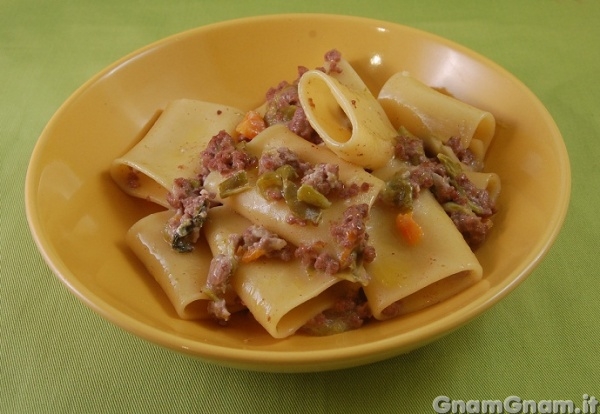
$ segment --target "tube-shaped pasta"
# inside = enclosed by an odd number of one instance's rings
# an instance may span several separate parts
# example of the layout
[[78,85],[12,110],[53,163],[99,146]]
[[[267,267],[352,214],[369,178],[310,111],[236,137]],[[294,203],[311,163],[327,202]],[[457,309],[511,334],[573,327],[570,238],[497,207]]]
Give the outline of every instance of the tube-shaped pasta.
[[479,160],[483,159],[495,132],[495,120],[492,114],[474,107],[430,87],[405,72],[400,72],[390,77],[379,92],[378,99],[395,128],[405,127],[412,133],[421,138],[432,136],[445,142],[452,137],[459,137],[464,148],[469,148]]
[[129,230],[126,236],[126,242],[164,291],[181,319],[199,319],[208,317],[207,306],[209,298],[202,292],[212,257],[208,246],[202,237],[195,248],[191,253],[179,253],[172,249],[170,244],[164,238],[163,229],[172,212],[167,210],[144,217],[133,225]]
[[[371,216],[368,226],[370,241],[377,251],[377,255],[374,261],[364,266],[371,276],[371,281],[364,289],[375,318],[384,319],[405,313],[411,308],[421,308],[437,300],[445,299],[445,295],[450,293],[433,288],[409,299],[409,296],[435,283],[450,278],[461,281],[459,287],[463,289],[479,280],[482,276],[482,269],[477,259],[450,219],[429,191],[422,191],[413,204],[413,217],[422,229],[423,234],[418,244],[410,245],[396,232],[394,209],[381,204],[374,205],[371,209]],[[445,285],[453,285],[449,281]],[[405,299],[404,303],[398,302]]]
[[366,87],[362,88],[351,87],[344,84],[339,80],[318,70],[312,70],[303,74],[298,85],[299,98],[310,124],[321,137],[329,149],[341,158],[354,164],[367,168],[377,168],[385,165],[394,154],[394,140],[397,134],[378,101]]
[[206,146],[209,140],[220,131],[225,130],[233,135],[236,126],[244,117],[243,111],[223,105],[187,99],[181,99],[170,102],[144,138],[126,153],[112,162],[110,170],[111,175],[118,185],[127,193],[133,196],[149,200],[168,208],[166,196],[171,189],[174,179],[181,177],[193,177],[197,172],[199,154]]
[[399,316],[418,311],[446,300],[474,285],[482,279],[479,273],[471,271],[464,271],[449,276],[431,284],[395,302],[385,311],[386,315],[384,319],[395,316]]
[[[274,259],[260,259],[238,265],[231,279],[231,284],[241,300],[248,308],[256,320],[275,338],[283,338],[291,335],[317,314],[331,307],[340,293],[336,287],[340,282],[340,278],[320,273],[309,274],[299,260],[285,261]],[[227,253],[226,241],[234,234],[241,234],[252,222],[225,207],[216,207],[210,210],[208,219],[203,228],[207,240],[214,255]]]

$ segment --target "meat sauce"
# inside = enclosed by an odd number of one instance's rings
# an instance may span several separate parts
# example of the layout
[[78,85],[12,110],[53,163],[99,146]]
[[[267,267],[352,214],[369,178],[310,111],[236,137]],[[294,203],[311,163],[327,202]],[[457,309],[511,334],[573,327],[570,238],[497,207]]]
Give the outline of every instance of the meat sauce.
[[[423,141],[409,134],[398,136],[395,151],[396,158],[409,164],[407,179],[412,191],[412,197],[416,198],[421,191],[429,189],[442,206],[466,241],[473,250],[479,247],[485,240],[492,226],[491,218],[496,212],[496,207],[488,192],[475,186],[464,172],[454,173],[451,165],[443,157],[427,156],[424,146]],[[461,163],[468,165],[475,169],[480,169],[480,164],[470,150],[462,147],[458,138],[451,138],[445,145],[450,147]]]
[[[257,169],[259,177],[269,174],[279,174],[282,168],[288,169],[284,179],[297,186],[306,185],[328,201],[335,199],[347,199],[369,189],[368,183],[347,185],[339,179],[339,165],[328,163],[312,165],[287,148],[280,148],[262,155],[259,160],[245,152],[239,142],[248,139],[242,135],[236,140],[223,130],[212,138],[200,156],[199,175],[193,179],[176,179],[167,200],[176,212],[167,225],[167,234],[171,237],[173,248],[182,252],[190,251],[198,238],[209,208],[215,204],[215,196],[202,188],[205,176],[213,170],[227,177],[242,171]],[[218,254],[212,259],[205,291],[212,299],[208,310],[218,321],[225,322],[231,317],[223,298],[238,263],[264,257],[287,261],[296,258],[306,267],[331,275],[375,259],[377,251],[368,243],[369,235],[366,230],[370,207],[364,203],[348,206],[340,220],[330,227],[331,238],[343,251],[337,257],[325,252],[325,241],[295,247],[262,226],[252,225],[241,234],[232,236],[229,241],[232,248],[229,254]],[[452,168],[440,158],[426,152],[422,141],[408,134],[399,133],[395,148],[395,157],[407,164],[400,184],[396,182],[392,196],[380,193],[380,201],[405,207],[423,191],[429,189],[447,213],[470,246],[475,249],[484,241],[491,228],[491,217],[497,210],[487,191],[477,188],[464,173],[452,174]],[[285,81],[266,92],[265,126],[284,123],[292,132],[317,145],[323,141],[310,125],[299,103],[297,82],[307,68],[298,67],[298,79],[291,83]],[[359,284],[355,285],[329,309],[312,318],[300,331],[314,335],[327,335],[361,327],[371,316],[367,301]],[[459,138],[451,138],[446,144],[461,162],[474,170],[480,169],[481,165],[469,150],[462,147]],[[268,200],[285,200],[285,189],[280,186],[266,185],[261,194]],[[329,69],[318,68],[328,73],[341,71],[337,65],[341,57],[334,49],[325,56]],[[287,223],[300,226],[313,225],[305,218],[291,214]]]

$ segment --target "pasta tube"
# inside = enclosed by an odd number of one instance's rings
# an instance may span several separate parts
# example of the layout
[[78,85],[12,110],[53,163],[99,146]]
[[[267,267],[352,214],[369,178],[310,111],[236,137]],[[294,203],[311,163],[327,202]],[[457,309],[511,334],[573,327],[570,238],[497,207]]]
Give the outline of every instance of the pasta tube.
[[[430,297],[433,293],[432,289],[408,300],[407,297],[437,282],[448,279],[461,281],[459,287],[463,289],[481,279],[483,270],[477,259],[450,219],[429,191],[423,191],[413,205],[413,218],[423,229],[423,235],[418,244],[408,245],[396,231],[394,223],[395,214],[394,209],[378,203],[371,208],[371,217],[368,226],[371,241],[377,252],[377,258],[364,266],[371,276],[371,281],[364,289],[374,317],[378,319],[387,319],[407,312],[411,308],[421,308],[434,301]],[[444,291],[437,288],[437,302],[443,298]],[[454,285],[447,281],[445,285]],[[399,302],[404,299],[405,303]]]
[[318,70],[312,70],[303,74],[298,85],[299,98],[310,124],[321,137],[327,147],[342,159],[362,167],[373,169],[383,166],[393,157],[394,147],[394,139],[397,134],[378,101],[367,88],[356,88],[356,82],[352,81],[350,86],[344,84],[339,80]]
[[212,256],[208,247],[203,239],[199,240],[197,247],[193,252],[181,254],[172,249],[170,244],[164,238],[163,231],[165,224],[173,213],[167,210],[144,217],[133,225],[127,233],[126,240],[127,244],[144,265],[164,291],[181,319],[200,319],[208,317],[207,306],[209,299],[202,291],[207,275]]
[[378,99],[395,128],[405,127],[415,135],[423,139],[432,136],[445,142],[452,137],[459,137],[464,148],[469,148],[479,160],[483,159],[495,132],[495,120],[492,114],[474,107],[443,93],[431,88],[405,72],[400,72],[390,77],[379,92]]
[[[337,277],[319,273],[309,275],[303,265],[296,258],[290,261],[259,259],[238,266],[231,278],[232,287],[257,321],[275,338],[282,338],[292,335],[309,320],[316,315],[332,306],[339,295],[335,287],[341,280]],[[203,228],[213,254],[226,254],[226,242],[233,234],[240,234],[253,223],[225,207],[216,207],[210,210],[208,219]]]
[[110,173],[117,184],[127,193],[133,196],[149,200],[167,208],[166,194],[171,190],[174,179],[181,177],[194,177],[197,172],[199,154],[214,135],[223,130],[233,134],[236,126],[243,118],[243,111],[223,105],[187,99],[170,102],[155,123],[143,139],[126,153],[111,163]]

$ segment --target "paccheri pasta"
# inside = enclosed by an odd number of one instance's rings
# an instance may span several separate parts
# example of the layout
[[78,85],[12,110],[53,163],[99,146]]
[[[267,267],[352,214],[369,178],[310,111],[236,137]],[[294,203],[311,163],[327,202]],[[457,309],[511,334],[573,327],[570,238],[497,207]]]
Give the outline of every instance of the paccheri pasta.
[[219,104],[186,99],[171,101],[142,140],[110,166],[111,176],[127,194],[155,202],[166,209],[144,218],[130,227],[125,240],[165,292],[181,319],[214,319],[224,324],[238,312],[248,312],[276,339],[295,334],[329,335],[357,328],[372,320],[385,320],[433,305],[471,286],[482,278],[483,270],[473,251],[483,242],[491,228],[501,181],[496,174],[482,171],[484,157],[495,130],[494,116],[435,90],[406,73],[396,73],[375,96],[337,50],[327,52],[323,66],[312,70],[300,67],[298,78],[291,83],[284,81],[268,91],[263,106],[244,110]]

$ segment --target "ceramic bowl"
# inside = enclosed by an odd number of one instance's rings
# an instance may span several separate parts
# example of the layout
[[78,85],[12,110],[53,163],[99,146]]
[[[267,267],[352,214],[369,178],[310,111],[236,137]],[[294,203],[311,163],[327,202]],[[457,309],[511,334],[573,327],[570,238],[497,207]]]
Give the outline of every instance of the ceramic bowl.
[[[456,330],[498,302],[523,281],[539,263],[555,239],[564,220],[570,196],[570,170],[568,158],[559,130],[543,105],[525,85],[500,66],[466,48],[432,34],[388,22],[346,16],[298,14],[255,17],[209,25],[166,38],[122,58],[81,86],[60,108],[44,130],[32,154],[26,181],[26,210],[31,231],[43,257],[60,280],[88,306],[114,324],[148,341],[215,363],[243,369],[284,372],[301,372],[337,369],[374,362],[413,350]],[[282,80],[294,80],[298,66],[319,67],[325,52],[335,47],[352,63],[374,94],[393,73],[406,70],[431,86],[442,87],[456,97],[493,113],[499,126],[486,160],[486,169],[500,174],[502,186],[494,228],[488,240],[476,253],[485,271],[481,282],[446,301],[401,318],[369,324],[358,330],[326,337],[295,336],[282,340],[273,339],[256,323],[236,323],[224,328],[216,324],[179,320],[163,292],[125,244],[125,234],[130,225],[157,207],[125,195],[112,181],[108,171],[111,161],[125,152],[144,135],[158,113],[170,101],[177,98],[201,99],[247,109],[259,106],[267,89]]]

